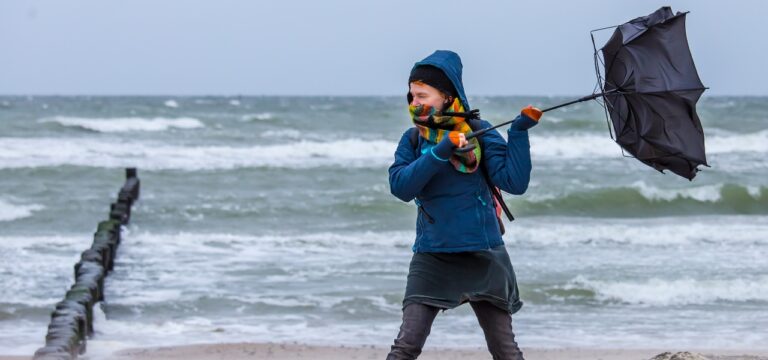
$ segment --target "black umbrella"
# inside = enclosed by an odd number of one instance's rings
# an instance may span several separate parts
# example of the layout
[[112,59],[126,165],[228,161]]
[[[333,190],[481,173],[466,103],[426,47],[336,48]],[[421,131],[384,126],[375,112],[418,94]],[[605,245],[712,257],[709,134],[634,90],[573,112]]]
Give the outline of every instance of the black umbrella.
[[[694,179],[700,165],[707,166],[704,148],[704,135],[696,110],[696,103],[705,89],[698,76],[688,45],[685,29],[685,13],[673,14],[670,7],[663,7],[648,16],[640,17],[618,26],[610,39],[601,50],[603,55],[605,78],[600,74],[597,49],[595,53],[596,68],[601,92],[542,110],[544,112],[576,103],[602,97],[613,126],[616,142],[625,150],[644,163],[662,172],[665,168],[690,180]],[[468,139],[477,136],[490,130],[484,129],[467,135]],[[477,117],[477,113],[463,113],[468,117]],[[512,121],[492,127],[504,126]]]

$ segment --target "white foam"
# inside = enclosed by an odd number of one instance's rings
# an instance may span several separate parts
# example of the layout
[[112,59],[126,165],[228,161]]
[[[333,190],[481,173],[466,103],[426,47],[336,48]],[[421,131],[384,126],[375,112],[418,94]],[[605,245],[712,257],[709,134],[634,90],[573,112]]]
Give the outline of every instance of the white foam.
[[241,104],[240,100],[234,99],[229,101],[229,104],[233,106],[240,106]]
[[274,137],[284,139],[292,139],[296,140],[304,137],[303,133],[295,129],[282,129],[280,130],[269,130],[262,133],[261,132],[261,136],[266,137]]
[[303,141],[273,145],[242,147],[220,146],[180,146],[134,141],[113,141],[89,138],[74,139],[44,138],[0,138],[0,169],[7,168],[47,167],[68,165],[75,166],[118,168],[137,166],[142,169],[153,170],[171,169],[178,170],[205,170],[262,167],[295,168],[308,168],[332,166],[357,167],[384,167],[391,163],[396,144],[392,142],[382,141],[368,141],[353,139],[327,142]]
[[[131,241],[153,245],[150,250],[160,253],[164,251],[177,252],[180,246],[191,251],[199,251],[204,254],[212,254],[216,253],[227,254],[232,253],[232,248],[225,248],[221,249],[208,245],[212,243],[230,244],[234,248],[246,251],[263,251],[314,252],[332,252],[345,247],[358,247],[367,248],[371,247],[386,248],[410,245],[416,235],[411,231],[398,231],[376,232],[364,231],[366,232],[338,233],[329,232],[294,234],[275,234],[251,235],[220,233],[189,233],[185,232],[171,233],[161,233],[139,232],[130,235]],[[263,252],[259,255],[268,254]]]
[[575,135],[547,136],[530,136],[531,152],[533,158],[541,157],[548,158],[576,159],[587,157],[591,158],[598,157],[616,157],[622,155],[620,147],[607,136],[601,136],[589,134],[577,134]]
[[596,293],[598,299],[609,301],[618,301],[633,304],[668,306],[675,305],[707,304],[722,301],[739,302],[752,301],[768,301],[768,276],[722,279],[708,279],[704,280],[687,278],[679,279],[664,279],[654,278],[642,281],[603,281],[590,279],[583,276],[579,276],[569,283],[570,287],[590,289]]
[[40,119],[39,122],[46,123],[57,123],[63,126],[72,127],[76,127],[99,132],[107,133],[120,132],[143,131],[164,131],[172,128],[183,129],[188,129],[201,128],[205,126],[200,120],[193,118],[142,118],[138,117],[118,118],[87,118],[56,116],[56,117]]
[[563,118],[550,115],[547,115],[546,120],[549,124],[549,122],[554,123],[560,123],[564,121],[565,119]]
[[[628,187],[637,190],[643,197],[652,202],[663,201],[672,201],[682,199],[689,199],[701,202],[715,203],[722,200],[722,188],[728,184],[721,183],[697,186],[690,186],[683,188],[662,188],[650,185],[643,181],[637,181],[627,185]],[[559,188],[549,190],[537,189],[531,193],[526,195],[526,201],[533,203],[541,203],[556,200],[573,194]],[[592,186],[589,184],[580,185],[574,190],[578,192],[600,190],[625,189],[625,187],[604,187]],[[759,186],[754,186],[750,185],[744,187],[750,197],[756,200],[762,196],[763,188]],[[535,188],[532,183],[531,188]]]
[[265,121],[270,120],[274,118],[274,114],[273,114],[269,112],[265,112],[261,113],[244,115],[241,118],[242,121],[254,121],[252,120]]
[[751,152],[764,153],[768,152],[768,129],[754,133],[740,134],[735,134],[723,136],[718,136],[705,138],[705,145],[708,153],[732,153]]
[[[3,265],[4,272],[0,272],[0,281],[3,285],[0,289],[0,303],[23,304],[27,306],[49,306],[57,301],[71,284],[72,265],[77,261],[81,252],[87,248],[92,240],[92,235],[84,234],[80,236],[0,236],[0,261]],[[61,281],[62,277],[66,277],[67,281]]]
[[124,305],[147,305],[155,303],[161,303],[175,300],[180,298],[183,290],[177,289],[163,289],[141,288],[140,291],[137,289],[132,289],[122,292],[119,300],[119,304]]
[[[121,348],[243,341],[295,341],[325,344],[386,344],[396,333],[400,318],[400,301],[381,294],[392,284],[353,282],[345,280],[370,271],[396,270],[398,294],[404,283],[410,251],[402,245],[409,245],[415,233],[410,231],[293,234],[161,233],[126,231],[118,259],[121,263],[110,276],[106,296],[109,306],[128,307],[107,318],[97,306],[94,315],[97,334],[89,343],[88,357],[103,358]],[[669,319],[676,309],[661,309],[630,328],[609,325],[616,321],[633,323],[632,307],[600,307],[597,311],[577,309],[578,314],[568,314],[573,308],[567,304],[548,314],[546,306],[534,306],[520,313],[519,326],[531,330],[521,334],[535,334],[544,338],[570,330],[558,343],[569,342],[573,345],[598,346],[606,335],[641,344],[662,334],[677,334],[677,344],[695,342],[702,334],[694,328],[679,332],[660,323],[666,321],[674,322],[684,316]],[[661,305],[709,304],[720,301],[767,301],[768,276],[701,280],[684,278],[614,281],[584,277],[576,277],[564,287],[594,290],[599,300],[644,306]],[[578,235],[576,240],[585,239],[584,233],[596,228],[609,239],[615,239],[611,233],[618,230],[620,237],[651,231],[645,241],[656,244],[678,241],[677,233],[690,225],[691,242],[715,234],[715,238],[731,232],[728,242],[741,249],[739,241],[759,238],[759,234],[745,235],[740,233],[768,230],[768,217],[718,217],[718,223],[703,220],[681,225],[680,219],[672,219],[664,225],[648,224],[647,220],[613,220],[604,228],[576,219],[570,224],[521,219],[528,222],[509,228],[513,235],[529,228],[537,238],[566,227],[571,229],[557,236]],[[466,306],[446,313],[436,324],[433,346],[483,346],[482,334],[471,311]],[[195,303],[203,297],[244,302],[243,310],[202,307]],[[380,312],[374,318],[353,313],[370,307]],[[744,324],[743,320],[718,329],[722,332],[734,331]],[[726,309],[711,316],[727,317],[734,313]],[[611,319],[611,308],[626,315]],[[0,242],[19,243],[21,239],[0,238]],[[267,273],[273,267],[283,270],[278,276]],[[616,336],[617,328],[628,331],[627,337]],[[538,343],[551,345],[553,340],[549,338]],[[706,324],[718,323],[718,319],[710,318]],[[592,336],[585,338],[580,332],[588,332]],[[347,286],[360,286],[359,292]],[[634,234],[625,228],[637,228]],[[328,280],[338,281],[328,287]]]
[[[506,241],[512,244],[521,244],[537,246],[596,244],[606,243],[652,246],[715,244],[740,247],[757,244],[768,245],[768,216],[728,216],[720,215],[713,218],[670,217],[651,219],[614,219],[602,221],[581,221],[571,218],[549,218],[545,220],[538,218],[521,218],[519,226],[513,226],[505,237]],[[552,226],[553,221],[558,226]]]
[[178,103],[174,100],[170,99],[172,100],[166,100],[164,103],[165,106],[171,108],[177,108],[179,107]]
[[[717,184],[700,186],[677,189],[663,189],[651,186],[642,181],[632,183],[631,186],[636,189],[646,198],[650,200],[660,200],[669,201],[681,198],[685,198],[692,199],[703,202],[716,202],[721,200],[721,192],[724,184]],[[759,197],[759,188],[756,194],[755,198]]]
[[751,186],[751,185],[746,187],[749,195],[754,198],[758,198],[762,196],[763,192],[762,188],[757,186]]
[[0,221],[12,221],[32,216],[33,212],[41,210],[45,208],[43,205],[35,204],[17,204],[11,203],[3,199],[0,199]]
[[[622,148],[607,135],[599,135],[592,133],[576,133],[568,135],[548,136],[530,135],[531,151],[533,157],[570,159],[604,157],[613,157],[622,156]],[[705,146],[708,154],[738,153],[768,153],[768,129],[755,133],[709,136],[705,138]]]

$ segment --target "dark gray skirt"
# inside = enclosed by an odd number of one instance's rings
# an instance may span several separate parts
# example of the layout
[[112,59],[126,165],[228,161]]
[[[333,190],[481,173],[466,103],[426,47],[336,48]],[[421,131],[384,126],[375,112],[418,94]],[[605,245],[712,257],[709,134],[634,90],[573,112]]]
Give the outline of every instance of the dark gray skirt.
[[403,308],[411,303],[420,303],[446,309],[452,309],[468,301],[488,301],[511,314],[516,313],[523,305],[519,298],[519,293],[515,275],[509,256],[503,244],[487,250],[453,253],[414,253],[410,264],[405,295],[403,302]]

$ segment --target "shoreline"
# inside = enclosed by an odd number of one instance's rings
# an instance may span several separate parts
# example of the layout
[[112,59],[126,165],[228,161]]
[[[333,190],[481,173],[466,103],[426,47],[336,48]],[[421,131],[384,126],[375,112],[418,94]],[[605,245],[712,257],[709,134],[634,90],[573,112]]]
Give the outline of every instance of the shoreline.
[[[209,360],[226,358],[228,360],[251,359],[268,359],[281,360],[310,358],[315,360],[358,359],[385,359],[390,347],[364,346],[325,346],[294,343],[222,343],[220,344],[196,344],[162,347],[132,348],[120,350],[104,358],[100,355],[87,353],[80,357],[87,360],[97,356],[101,359],[112,360],[158,360],[162,359],[175,360]],[[712,360],[768,360],[768,349],[620,349],[598,348],[523,348],[526,360],[558,360],[562,359],[575,360],[648,360],[661,353],[668,352],[673,353],[687,351],[703,355]],[[485,348],[457,348],[431,347],[427,345],[419,359],[432,360],[487,359],[491,356]],[[14,360],[31,359],[31,356],[10,356],[0,355],[0,360]]]

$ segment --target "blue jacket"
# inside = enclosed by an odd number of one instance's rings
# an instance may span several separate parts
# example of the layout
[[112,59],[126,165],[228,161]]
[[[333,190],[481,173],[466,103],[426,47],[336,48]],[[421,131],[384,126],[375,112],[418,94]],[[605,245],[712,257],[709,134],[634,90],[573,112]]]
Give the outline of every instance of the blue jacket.
[[[415,200],[419,208],[416,227],[416,238],[413,248],[413,252],[457,252],[487,249],[503,244],[490,190],[479,170],[469,174],[456,171],[448,160],[455,146],[447,139],[438,144],[434,144],[419,136],[419,141],[416,150],[411,146],[409,133],[413,129],[408,129],[403,135],[394,154],[395,159],[389,170],[389,180],[391,193],[404,202]],[[507,142],[495,129],[481,136],[482,150],[482,164],[486,169],[494,185],[506,192],[519,195],[525,192],[529,184],[531,164],[527,129],[537,123],[524,116],[519,116],[509,129]],[[458,55],[449,51],[437,51],[414,66],[428,64],[440,68],[453,83],[465,108],[470,110],[461,79],[462,64]],[[482,127],[491,127],[490,123],[482,121]]]

